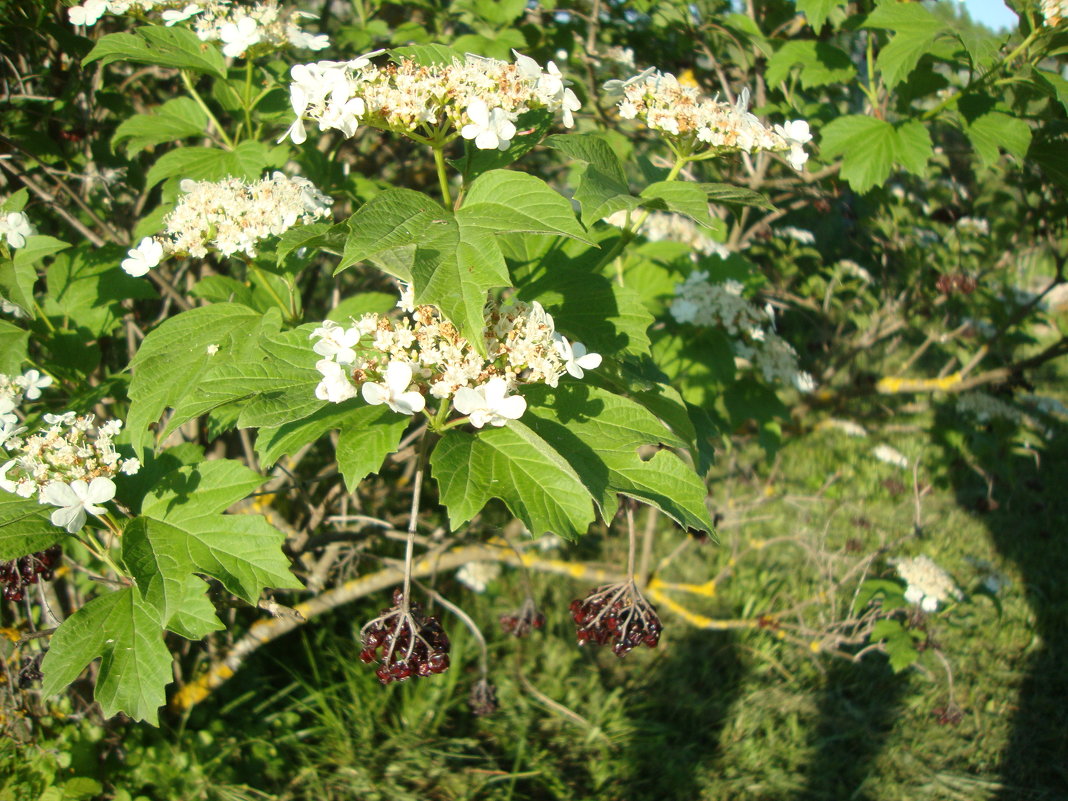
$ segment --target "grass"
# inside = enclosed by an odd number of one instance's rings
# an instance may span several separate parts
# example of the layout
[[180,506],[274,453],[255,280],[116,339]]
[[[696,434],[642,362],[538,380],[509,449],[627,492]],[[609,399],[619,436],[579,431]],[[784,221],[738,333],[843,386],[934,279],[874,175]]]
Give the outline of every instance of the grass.
[[[931,652],[924,655],[921,669],[895,675],[879,653],[855,663],[815,652],[798,632],[825,624],[827,603],[808,605],[782,622],[799,626],[784,640],[772,629],[700,631],[666,612],[662,647],[617,660],[605,649],[578,649],[565,611],[568,602],[589,589],[557,578],[533,576],[548,628],[520,642],[496,631],[496,617],[522,600],[521,578],[510,570],[479,595],[442,576],[437,587],[483,625],[489,637],[491,679],[498,688],[501,711],[484,719],[471,715],[466,694],[478,676],[476,643],[455,618],[443,615],[454,640],[454,668],[439,678],[380,689],[370,669],[357,661],[356,631],[384,599],[349,607],[266,648],[186,721],[157,730],[120,726],[92,742],[102,766],[96,776],[122,798],[436,801],[440,799],[651,801],[655,799],[811,799],[1051,801],[1068,797],[1066,637],[1068,593],[1065,589],[1068,439],[1061,433],[1041,456],[1041,471],[1027,454],[1002,453],[990,504],[986,484],[949,445],[933,444],[919,432],[899,432],[889,442],[920,464],[919,481],[932,485],[917,509],[911,474],[869,456],[877,438],[856,439],[829,429],[793,441],[771,465],[754,453],[739,451],[717,468],[712,497],[724,520],[720,545],[691,545],[662,571],[664,580],[699,583],[722,572],[715,597],[678,597],[698,612],[724,619],[779,612],[821,592],[848,596],[852,584],[835,590],[820,571],[828,565],[847,565],[889,543],[894,555],[926,553],[953,574],[969,599],[930,621],[929,628],[951,666],[959,722],[941,714],[951,705],[947,673]],[[664,525],[654,544],[658,560],[673,551],[686,535]],[[1004,575],[1010,583],[994,597],[976,592],[987,569]],[[623,557],[621,537],[606,539],[604,558]],[[885,556],[872,563],[874,574],[893,575]]]

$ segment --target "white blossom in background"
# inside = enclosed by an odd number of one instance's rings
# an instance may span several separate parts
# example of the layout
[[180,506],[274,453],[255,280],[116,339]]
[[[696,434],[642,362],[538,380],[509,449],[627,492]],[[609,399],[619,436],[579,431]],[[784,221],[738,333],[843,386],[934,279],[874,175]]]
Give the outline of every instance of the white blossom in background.
[[106,508],[100,505],[113,499],[116,491],[115,483],[107,477],[96,477],[89,483],[78,478],[68,484],[57,480],[48,484],[40,491],[40,502],[60,507],[51,514],[51,522],[73,534],[80,530],[85,524],[87,513],[100,516],[106,512]]
[[34,235],[36,231],[26,215],[21,212],[0,212],[0,236],[5,236],[9,248],[20,248],[25,247],[27,237]]
[[1055,27],[1063,23],[1068,20],[1068,0],[1041,0],[1040,9],[1046,25],[1050,27]]
[[1058,399],[1049,397],[1030,394],[1025,394],[1018,397],[1020,401],[1029,405],[1039,412],[1048,415],[1061,418],[1068,418],[1068,407]]
[[290,102],[296,118],[284,135],[299,145],[306,140],[305,119],[314,122],[321,131],[336,129],[351,138],[361,125],[421,137],[435,137],[450,129],[473,142],[478,149],[506,149],[517,134],[515,123],[526,110],[542,109],[561,114],[565,127],[573,126],[573,114],[581,105],[552,61],[544,71],[535,60],[517,53],[515,63],[469,54],[448,64],[425,66],[403,58],[398,64],[376,65],[370,60],[384,51],[375,51],[346,62],[323,61],[296,65],[291,69]]
[[[96,426],[92,415],[80,416],[73,411],[60,414],[43,414],[44,426],[24,437],[18,432],[2,443],[10,458],[3,466],[0,488],[27,498],[37,496],[42,503],[71,507],[73,503],[55,503],[57,489],[53,488],[50,502],[41,494],[45,487],[55,484],[70,487],[78,480],[91,487],[96,478],[110,479],[120,473],[132,475],[140,469],[139,460],[123,458],[115,449],[113,440],[121,430],[122,422],[116,419]],[[12,377],[0,375],[0,409],[11,404]],[[39,377],[32,384],[36,389],[48,385]],[[30,382],[23,381],[23,386],[31,386]],[[70,500],[70,496],[64,492],[62,496]],[[77,497],[85,499],[89,497],[83,494]],[[80,484],[73,491],[78,494]]]
[[[687,245],[691,250],[692,260],[697,261],[701,255],[717,255],[725,259],[730,255],[730,251],[725,245],[714,240],[707,234],[705,229],[688,217],[673,213],[652,211],[636,231],[649,241],[676,241]],[[628,213],[624,210],[612,214],[605,218],[605,222],[622,228],[626,223]]]
[[106,13],[114,15],[159,13],[161,21],[168,27],[186,23],[202,42],[222,42],[224,55],[233,58],[247,56],[253,48],[257,53],[274,51],[290,46],[303,49],[320,50],[330,46],[328,36],[306,32],[300,25],[301,20],[315,17],[307,12],[283,9],[276,0],[262,0],[249,5],[233,0],[106,0],[87,0],[67,11],[73,25],[92,26]]
[[962,594],[951,577],[929,557],[921,555],[916,557],[898,559],[895,565],[898,575],[906,582],[907,588],[904,597],[910,603],[919,605],[924,611],[931,612],[935,611],[940,603],[962,598]]
[[803,245],[815,245],[816,239],[812,232],[792,226],[786,226],[778,229],[777,233],[782,236],[797,242]]
[[849,259],[843,259],[838,261],[836,265],[844,274],[856,277],[865,284],[873,284],[873,278],[869,271],[854,261]]
[[795,170],[801,170],[808,157],[802,146],[811,139],[807,122],[798,120],[769,128],[748,111],[748,89],[742,90],[735,105],[702,96],[696,87],[681,83],[674,75],[651,68],[625,81],[609,81],[604,84],[605,95],[616,99],[621,118],[639,120],[649,128],[673,140],[676,146],[692,153],[714,152],[721,153],[740,151],[751,153],[762,151],[779,152],[788,151],[788,159]]
[[17,319],[26,316],[26,314],[22,308],[17,304],[13,303],[2,297],[0,297],[0,312],[10,314]]
[[891,446],[884,444],[880,444],[873,449],[872,454],[878,460],[904,469],[909,466],[909,460],[902,454]]
[[498,578],[501,572],[500,564],[495,562],[486,562],[474,561],[466,563],[459,568],[456,573],[457,580],[475,592],[480,593],[484,592],[489,584]]
[[861,425],[854,421],[834,418],[830,418],[821,422],[817,427],[820,428],[834,428],[849,436],[860,438],[866,438],[868,434],[867,430]]
[[[444,401],[451,399],[458,413],[471,416],[472,426],[501,425],[524,414],[526,401],[513,393],[520,384],[542,383],[555,387],[565,373],[578,377],[600,365],[601,355],[588,352],[582,343],[568,341],[556,331],[553,317],[537,302],[490,302],[484,312],[483,344],[486,356],[481,355],[433,305],[414,306],[409,314],[395,321],[377,314],[366,314],[346,328],[328,320],[312,332],[313,350],[322,357],[315,366],[323,377],[316,389],[316,398],[338,404],[359,394],[370,404],[386,404],[402,414],[422,412],[428,397]],[[402,286],[399,308],[405,309],[411,301],[410,287]]]
[[990,231],[989,226],[989,221],[985,219],[969,217],[963,217],[956,221],[956,228],[958,232],[978,237],[984,237],[989,236]]
[[1023,423],[1026,416],[1017,408],[987,393],[979,391],[972,391],[958,395],[955,404],[958,412],[974,416],[981,423],[985,423],[995,419],[1003,419],[1016,423]]
[[131,249],[122,264],[124,270],[134,276],[144,275],[166,257],[178,254],[202,259],[212,249],[227,257],[239,254],[252,258],[256,256],[258,241],[278,236],[297,224],[307,224],[330,215],[332,199],[324,195],[309,181],[301,177],[290,177],[276,171],[269,177],[250,183],[233,177],[218,181],[183,180],[180,185],[182,192],[175,209],[164,218],[164,233],[143,239],[136,249]]
[[790,385],[802,392],[811,392],[815,387],[815,382],[811,375],[799,369],[796,351],[774,331],[774,318],[761,308],[742,297],[743,284],[731,279],[720,282],[712,282],[707,271],[695,271],[682,283],[676,286],[674,299],[669,310],[676,321],[702,327],[721,328],[728,334],[735,356],[748,362],[769,382]]

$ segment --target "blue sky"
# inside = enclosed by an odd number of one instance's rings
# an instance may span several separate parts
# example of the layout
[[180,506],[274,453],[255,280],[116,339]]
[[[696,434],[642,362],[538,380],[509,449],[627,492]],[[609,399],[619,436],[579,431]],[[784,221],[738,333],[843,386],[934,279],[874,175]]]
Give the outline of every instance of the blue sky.
[[1017,24],[1017,16],[1000,0],[963,0],[963,3],[972,19],[979,21],[996,31],[1002,29],[1014,29]]

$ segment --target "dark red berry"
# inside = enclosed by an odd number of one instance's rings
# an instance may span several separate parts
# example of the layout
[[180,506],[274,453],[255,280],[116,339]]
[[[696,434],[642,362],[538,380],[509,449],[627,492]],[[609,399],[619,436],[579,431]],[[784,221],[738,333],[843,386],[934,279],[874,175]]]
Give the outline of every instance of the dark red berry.
[[654,607],[645,600],[632,581],[598,588],[591,592],[585,599],[575,600],[570,606],[572,617],[577,626],[576,639],[580,646],[592,641],[599,645],[611,644],[613,652],[621,658],[636,647],[643,644],[650,648],[658,646],[662,626]]
[[423,615],[421,606],[413,601],[405,606],[402,590],[394,590],[395,606],[385,610],[380,616],[362,628],[360,658],[364,663],[379,662],[376,675],[382,684],[444,672],[449,666],[448,653],[450,643],[437,618]]

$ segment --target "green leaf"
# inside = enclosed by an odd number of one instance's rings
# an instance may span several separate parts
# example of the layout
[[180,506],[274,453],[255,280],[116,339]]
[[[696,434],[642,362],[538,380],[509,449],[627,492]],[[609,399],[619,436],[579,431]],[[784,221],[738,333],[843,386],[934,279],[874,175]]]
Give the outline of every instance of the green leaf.
[[785,81],[793,67],[800,65],[800,81],[803,88],[809,89],[821,86],[851,82],[857,73],[847,53],[831,44],[815,40],[802,40],[794,39],[786,42],[768,62],[765,77],[769,86],[778,86]]
[[166,623],[166,628],[189,640],[196,641],[215,631],[224,630],[225,626],[219,618],[207,594],[208,584],[202,579],[191,574],[186,580],[182,594],[177,603],[177,609]]
[[776,211],[775,207],[766,196],[758,192],[730,184],[718,183],[701,183],[700,185],[706,193],[709,201],[716,204],[749,206],[768,211]]
[[843,4],[838,0],[795,0],[795,4],[798,10],[803,13],[814,32],[819,33],[830,14],[834,9]]
[[15,261],[8,259],[0,262],[0,296],[18,305],[24,313],[30,316],[35,316],[33,290],[37,277],[37,272],[32,265],[17,266]]
[[276,255],[276,263],[281,266],[288,255],[302,248],[309,248],[316,249],[325,248],[335,252],[341,252],[349,229],[344,223],[336,224],[324,222],[297,226],[289,229],[282,234],[275,249]]
[[464,52],[441,44],[428,44],[390,49],[387,54],[391,61],[398,64],[404,59],[408,59],[421,66],[450,65],[455,61],[464,62]]
[[225,79],[225,62],[221,53],[213,44],[203,42],[191,31],[182,27],[145,26],[136,29],[135,33],[116,33],[103,36],[83,60],[83,65],[99,59],[105,65],[118,61],[128,61],[197,71]]
[[[369,260],[379,265],[382,255],[403,249],[410,257],[406,260],[410,266],[417,245],[434,226],[444,223],[450,215],[441,205],[424,194],[409,189],[389,189],[375,196],[350,217],[348,224],[350,230],[341,259],[335,270],[335,274],[361,261]],[[386,271],[405,281],[411,281],[410,271],[396,269],[395,264]]]
[[220,513],[244,498],[264,483],[265,478],[236,461],[220,459],[183,466],[163,476],[147,494],[142,503],[142,514],[162,520],[168,520],[176,516],[180,518]]
[[149,170],[145,180],[145,188],[150,188],[167,179],[173,177],[216,181],[230,176],[248,180],[257,179],[268,166],[274,163],[275,155],[265,143],[245,139],[232,150],[198,146],[180,147],[163,154]]
[[358,320],[365,314],[369,313],[386,314],[395,308],[398,300],[397,296],[381,292],[362,292],[351,296],[342,301],[326,315],[326,319],[336,322],[341,325],[348,326],[353,319]]
[[628,193],[626,177],[622,163],[609,144],[600,136],[590,133],[582,134],[565,134],[549,136],[545,141],[546,146],[558,150],[569,158],[587,163],[595,167],[607,177],[623,187],[623,191]]
[[1054,72],[1044,70],[1034,67],[1031,71],[1031,75],[1038,90],[1060,103],[1066,112],[1068,112],[1068,80]]
[[597,503],[605,519],[610,521],[617,509],[617,493],[634,498],[657,508],[684,527],[711,533],[712,525],[705,503],[707,492],[703,482],[676,454],[668,450],[652,450],[651,455],[638,453],[643,447],[663,445],[687,450],[689,446],[646,409],[634,401],[586,384],[566,383],[553,390],[544,386],[531,387],[525,394],[529,405],[523,421],[568,461]]
[[984,165],[990,167],[1000,159],[1000,150],[1003,149],[1020,159],[1025,157],[1030,146],[1032,137],[1031,129],[1024,120],[999,111],[991,111],[966,124],[965,132]]
[[25,207],[29,198],[29,193],[27,188],[21,188],[9,195],[3,202],[0,202],[0,211],[5,212],[21,212]]
[[950,30],[946,24],[920,3],[885,3],[874,10],[867,18],[863,27],[871,29],[886,29],[895,32],[890,41],[880,52],[876,60],[876,68],[881,72],[888,87],[892,88],[907,78],[923,56],[932,50],[932,45],[938,36]]
[[338,404],[329,404],[304,418],[275,426],[265,426],[258,430],[255,447],[262,467],[271,468],[283,455],[292,454],[304,446],[322,437],[327,431],[343,428],[351,418],[358,417],[363,409],[379,407],[366,407],[358,405],[358,401],[353,400]]
[[70,244],[49,236],[34,235],[26,238],[26,246],[15,251],[13,258],[16,268],[27,267],[35,264],[44,258],[71,247]]
[[249,336],[261,322],[261,315],[245,306],[231,303],[218,303],[181,313],[169,319],[147,335],[131,364],[133,375],[129,389],[131,402],[126,429],[135,450],[139,451],[152,440],[146,429],[149,424],[158,420],[166,408],[174,405],[196,386],[199,379],[211,366],[214,357],[207,352],[208,345],[216,345],[222,350],[234,347]]
[[551,532],[572,540],[585,531],[595,519],[592,499],[576,472],[558,452],[521,421],[511,421],[507,426],[483,431],[476,435],[454,429],[447,432],[431,454],[432,473],[438,485],[441,501],[447,509],[453,531],[471,519],[494,497],[501,499],[515,516],[519,517],[534,535]]
[[896,127],[885,121],[861,115],[851,115],[836,119],[822,128],[821,154],[827,159],[843,155],[842,175],[855,191],[862,193],[886,181],[896,163],[914,173],[922,175],[926,170],[926,165],[933,152],[930,137],[925,127],[917,121],[910,121]]
[[592,244],[586,232],[578,222],[569,201],[543,181],[529,174],[507,170],[494,170],[484,174],[474,181],[467,193],[463,207],[458,214],[466,216],[468,225],[475,225],[502,232],[557,234]]
[[587,164],[579,179],[574,196],[582,210],[582,222],[588,226],[618,211],[635,209],[640,201],[631,194],[621,161],[605,140],[593,134],[569,134],[549,136],[544,143],[570,158]]
[[208,124],[208,119],[204,111],[191,98],[179,97],[170,100],[162,105],[152,114],[138,114],[129,118],[119,125],[112,138],[111,145],[113,150],[125,142],[127,158],[131,158],[147,148],[160,144],[179,140],[194,136],[202,136]]
[[20,372],[21,364],[26,358],[29,336],[29,332],[15,325],[4,320],[0,320],[0,372],[11,374]]
[[486,347],[481,333],[484,326],[483,311],[489,289],[509,286],[510,279],[505,261],[493,230],[485,227],[485,220],[476,214],[474,226],[467,225],[470,214],[462,210],[454,217],[450,216],[434,231],[438,238],[434,244],[417,247],[412,273],[415,303],[436,305],[468,341],[481,352]]
[[35,499],[25,499],[12,493],[0,491],[0,561],[6,561],[43,550],[67,536],[65,531],[52,525],[48,516],[54,507],[43,506]]
[[122,711],[134,719],[157,723],[157,709],[165,703],[164,689],[172,677],[172,658],[164,643],[159,612],[142,599],[136,588],[128,587],[94,598],[61,624],[52,637],[41,668],[43,674],[42,693],[45,697],[55,695],[75,680],[89,663],[100,656],[102,660],[94,694],[106,718]]
[[228,276],[216,275],[209,275],[196,283],[190,292],[194,296],[213,302],[232,302],[241,304],[254,309],[258,308],[254,298],[252,289],[239,281]]
[[356,409],[346,422],[340,434],[336,451],[336,459],[346,485],[350,492],[355,492],[358,485],[365,477],[380,470],[385,459],[397,449],[400,440],[411,421],[410,417],[396,413],[385,406],[364,406]]
[[686,216],[703,226],[711,228],[713,224],[709,213],[707,195],[700,185],[688,182],[662,181],[648,185],[640,194],[643,200],[642,205],[647,208],[670,211]]

